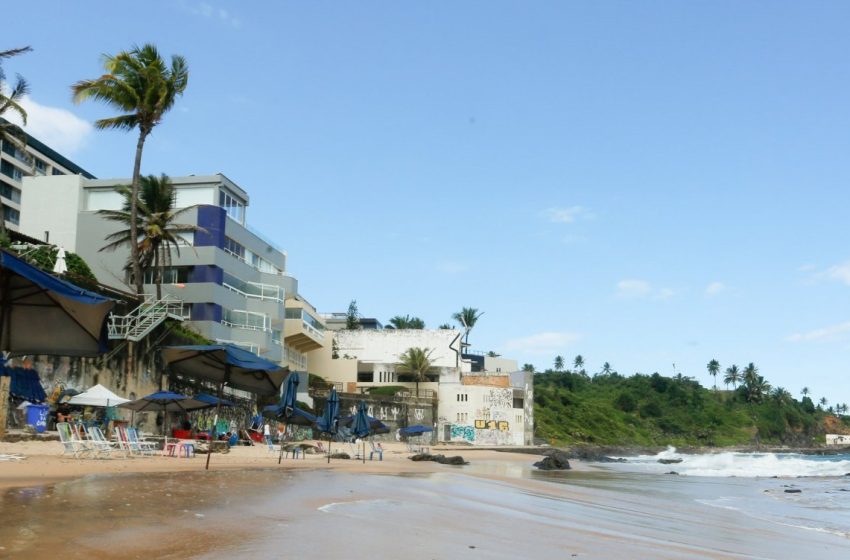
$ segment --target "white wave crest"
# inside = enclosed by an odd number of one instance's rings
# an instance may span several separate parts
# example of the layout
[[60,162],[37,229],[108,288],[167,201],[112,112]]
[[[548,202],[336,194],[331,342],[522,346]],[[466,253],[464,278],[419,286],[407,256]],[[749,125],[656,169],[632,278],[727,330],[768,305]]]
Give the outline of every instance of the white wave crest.
[[[622,466],[629,470],[638,470],[642,472],[661,473],[675,470],[679,475],[713,477],[828,477],[843,476],[850,472],[850,455],[814,456],[789,453],[737,453],[729,452],[709,454],[680,454],[671,446],[657,455],[645,455],[627,458],[627,463]],[[659,460],[675,460],[680,458],[682,462],[662,464]]]

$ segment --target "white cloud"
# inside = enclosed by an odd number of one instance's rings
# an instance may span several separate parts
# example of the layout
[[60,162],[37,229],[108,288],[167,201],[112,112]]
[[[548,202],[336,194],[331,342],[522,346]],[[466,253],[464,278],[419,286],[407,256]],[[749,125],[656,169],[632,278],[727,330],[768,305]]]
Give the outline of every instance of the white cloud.
[[181,1],[179,4],[183,10],[191,14],[219,21],[237,28],[241,26],[241,21],[225,9],[216,7],[206,2],[191,3],[186,1]]
[[[63,155],[72,155],[84,146],[93,130],[94,126],[65,109],[43,105],[35,101],[30,96],[26,96],[21,99],[21,105],[27,113],[27,124],[24,128],[26,132]],[[7,112],[4,116],[16,124],[23,125],[15,112]]]
[[547,209],[542,212],[543,216],[547,218],[550,222],[559,223],[564,223],[568,224],[573,223],[580,219],[591,219],[595,216],[582,206],[573,206],[568,208],[556,207],[552,207]]
[[845,262],[831,267],[823,274],[826,278],[839,281],[846,285],[850,285],[850,260]]
[[836,340],[844,333],[850,331],[850,322],[845,322],[802,333],[795,333],[785,338],[790,342],[823,342]]
[[578,341],[581,337],[580,333],[568,332],[543,332],[523,337],[507,340],[503,347],[508,351],[519,352],[531,354],[551,354],[563,351],[565,347],[569,346]]
[[616,295],[622,298],[633,299],[648,297],[652,291],[651,285],[646,281],[634,279],[625,279],[618,282]]
[[713,296],[717,295],[726,290],[726,285],[718,281],[711,282],[706,288],[705,294],[709,296]]

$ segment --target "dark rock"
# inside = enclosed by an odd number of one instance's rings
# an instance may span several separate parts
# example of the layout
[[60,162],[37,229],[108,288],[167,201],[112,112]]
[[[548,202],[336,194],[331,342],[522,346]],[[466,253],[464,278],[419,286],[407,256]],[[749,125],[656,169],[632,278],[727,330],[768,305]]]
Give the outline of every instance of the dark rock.
[[350,455],[344,452],[335,452],[330,455],[331,460],[332,459],[351,459]]
[[666,473],[663,474],[674,475],[679,475],[679,473],[675,471],[670,471]]
[[441,454],[435,455],[425,453],[421,453],[409,457],[410,460],[415,461],[430,461],[437,462],[441,464],[456,465],[465,465],[469,463],[464,460],[462,456],[447,457]]
[[541,461],[534,463],[534,466],[541,470],[567,470],[571,469],[568,458],[568,454],[558,451],[549,454]]
[[801,493],[802,491],[801,489],[793,488],[788,488],[783,491],[786,493]]
[[684,460],[680,458],[675,458],[671,459],[658,459],[657,463],[664,464],[676,464],[680,463]]

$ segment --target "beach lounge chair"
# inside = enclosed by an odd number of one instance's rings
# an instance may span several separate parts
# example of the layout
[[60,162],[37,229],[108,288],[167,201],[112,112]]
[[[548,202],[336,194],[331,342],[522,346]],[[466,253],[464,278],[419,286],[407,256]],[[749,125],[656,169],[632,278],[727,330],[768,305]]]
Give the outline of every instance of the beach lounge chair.
[[283,443],[284,455],[286,459],[291,452],[293,459],[297,459],[299,454],[304,452],[303,448],[300,443]]
[[371,450],[369,454],[369,461],[373,460],[374,455],[378,455],[379,460],[382,461],[383,455],[383,450],[382,446],[380,442],[369,441]]
[[98,426],[91,426],[88,430],[89,441],[91,442],[95,454],[107,457],[111,457],[113,451],[115,451],[118,445],[117,442],[111,442],[107,440],[101,430]]
[[316,444],[315,446],[318,454],[327,454],[328,450],[324,447],[323,442],[319,440],[316,440]]
[[59,434],[60,440],[63,446],[63,454],[69,454],[76,458],[81,458],[91,453],[92,449],[86,442],[81,440],[75,436],[71,425],[67,422],[56,423],[56,427]]
[[126,433],[132,449],[135,452],[141,455],[152,456],[156,454],[158,450],[158,446],[156,442],[146,441],[142,438],[139,437],[138,429],[134,428],[127,428]]

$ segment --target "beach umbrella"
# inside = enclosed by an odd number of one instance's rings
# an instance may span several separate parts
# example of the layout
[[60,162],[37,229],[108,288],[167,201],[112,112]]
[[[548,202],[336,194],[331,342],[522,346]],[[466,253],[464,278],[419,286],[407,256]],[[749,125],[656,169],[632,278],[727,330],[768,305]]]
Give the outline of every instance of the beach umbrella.
[[[163,359],[174,372],[195,379],[213,382],[218,385],[217,398],[221,399],[224,385],[237,389],[262,394],[277,394],[288,370],[275,363],[260,357],[248,351],[233,345],[223,344],[219,345],[203,345],[167,347],[162,350]],[[221,404],[216,404],[214,427],[217,422]],[[208,469],[211,453],[208,453],[205,469]]]
[[[390,429],[381,421],[376,418],[367,415],[367,417],[372,435],[385,434],[390,432]],[[355,421],[356,415],[340,418],[338,423],[340,427],[351,427]]]
[[367,412],[367,406],[365,401],[361,400],[358,404],[356,413],[354,419],[352,430],[353,435],[363,441],[363,454],[362,452],[363,463],[365,464],[365,438],[372,433],[371,426]]
[[428,432],[432,432],[433,428],[427,426],[421,425],[414,425],[399,429],[399,434],[403,436],[416,436],[421,435]]
[[66,262],[66,254],[63,248],[59,247],[58,250],[55,263],[53,268],[53,272],[60,275],[66,273],[68,269]]
[[331,437],[336,434],[338,430],[339,410],[340,402],[335,388],[331,388],[323,413],[317,422],[316,427],[323,433],[328,434],[328,463],[330,462],[331,448]]
[[69,405],[83,406],[106,407],[115,407],[130,402],[130,400],[119,396],[101,384],[97,384],[86,391],[75,395],[67,401]]
[[[296,409],[297,397],[297,389],[300,381],[298,372],[290,372],[283,385],[283,390],[280,402],[278,406],[277,416],[287,424],[287,430],[289,423],[287,421],[293,414]],[[284,448],[282,440],[280,443],[279,464],[281,463]]]
[[161,391],[140,398],[133,401],[128,401],[118,406],[121,408],[125,408],[136,412],[163,411],[163,426],[166,444],[168,440],[168,412],[187,412],[206,408],[210,408],[216,405],[194,399],[184,395],[168,391]]
[[223,407],[232,407],[236,406],[236,403],[225,399],[219,399],[218,397],[208,394],[204,393],[200,393],[191,398],[195,399],[193,400],[200,401],[206,403],[210,405],[210,407],[214,407],[219,404]]
[[69,356],[94,356],[107,351],[107,339],[106,318],[116,301],[86,290],[64,280],[55,277],[5,251],[0,251],[0,350],[18,354],[39,354]]

